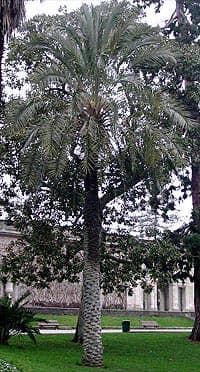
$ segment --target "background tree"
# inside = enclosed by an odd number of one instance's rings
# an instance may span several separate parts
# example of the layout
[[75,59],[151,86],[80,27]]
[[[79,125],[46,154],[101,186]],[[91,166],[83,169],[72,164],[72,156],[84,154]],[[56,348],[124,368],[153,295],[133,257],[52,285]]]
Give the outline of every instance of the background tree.
[[[199,84],[200,80],[199,61],[200,52],[198,39],[200,31],[200,6],[199,1],[183,0],[176,0],[176,5],[175,10],[170,19],[163,28],[163,32],[168,35],[173,35],[178,44],[181,48],[182,58],[174,69],[169,72],[168,79],[169,89],[180,98],[187,108],[191,111],[199,123],[199,101],[200,97]],[[194,326],[189,339],[196,341],[200,341],[200,252],[200,246],[198,246],[198,240],[197,236],[200,232],[200,201],[199,197],[200,193],[199,187],[200,183],[200,166],[199,155],[200,151],[199,142],[199,128],[197,125],[190,133],[191,159],[191,178],[192,206],[193,210],[192,215],[192,222],[188,233],[191,234],[191,239],[189,236],[190,244],[188,242],[189,256],[193,251],[193,256],[194,274],[193,278],[194,282],[194,297],[195,319]],[[142,1],[143,5],[147,6],[155,3],[158,11],[165,1]],[[195,245],[193,250],[191,244]]]

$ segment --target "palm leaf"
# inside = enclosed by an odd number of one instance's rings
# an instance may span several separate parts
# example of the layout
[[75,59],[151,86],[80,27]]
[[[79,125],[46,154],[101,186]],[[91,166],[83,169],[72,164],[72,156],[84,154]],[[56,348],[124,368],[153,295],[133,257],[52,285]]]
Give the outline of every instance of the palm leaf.
[[192,117],[191,112],[187,111],[183,105],[174,98],[169,95],[165,94],[162,95],[163,103],[163,107],[166,114],[173,123],[174,124],[174,128],[181,128],[183,132],[186,132],[197,124],[197,123]]
[[19,133],[28,128],[28,127],[32,125],[32,123],[31,119],[38,115],[36,114],[45,107],[45,102],[41,101],[42,100],[38,97],[34,97],[25,101],[13,101],[9,107],[8,106],[7,121],[7,132],[9,132],[13,135],[17,133]]
[[82,55],[80,50],[76,43],[72,38],[68,38],[64,37],[58,33],[54,33],[51,35],[42,35],[34,34],[28,48],[31,51],[42,50],[52,62],[58,62],[70,71],[72,75],[76,76],[82,72],[83,72],[83,66]]

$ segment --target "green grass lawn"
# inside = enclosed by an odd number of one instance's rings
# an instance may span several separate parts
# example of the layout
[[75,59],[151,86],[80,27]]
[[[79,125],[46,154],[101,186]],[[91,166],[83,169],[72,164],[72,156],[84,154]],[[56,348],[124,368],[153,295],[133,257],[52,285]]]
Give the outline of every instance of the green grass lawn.
[[[108,316],[102,316],[102,327],[112,327],[121,328],[121,324],[123,319],[129,319],[131,323],[131,327],[136,327],[140,326],[140,321],[143,320],[153,320],[157,321],[160,327],[190,327],[193,325],[193,321],[190,319],[183,317],[137,317],[139,318],[132,317],[112,316],[114,317]],[[62,325],[72,327],[76,326],[77,317],[76,316],[68,315],[50,315],[38,314],[37,316],[42,318],[47,319],[57,320],[61,326]]]
[[105,368],[101,369],[82,367],[80,363],[81,359],[81,347],[71,342],[72,335],[43,335],[37,336],[38,345],[33,345],[27,336],[13,338],[10,342],[10,346],[0,346],[0,352],[1,358],[11,363],[16,365],[21,372],[94,372],[98,371],[107,372],[151,372],[155,371],[160,372],[196,372],[200,371],[199,357],[200,355],[200,344],[188,342],[187,334],[121,334],[103,334],[104,348],[104,360]]

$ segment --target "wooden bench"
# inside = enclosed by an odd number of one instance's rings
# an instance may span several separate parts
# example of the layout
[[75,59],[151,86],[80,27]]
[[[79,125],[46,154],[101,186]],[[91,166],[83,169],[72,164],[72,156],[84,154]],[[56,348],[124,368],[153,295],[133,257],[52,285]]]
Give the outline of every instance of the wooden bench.
[[39,328],[42,329],[57,329],[59,328],[59,324],[58,321],[54,320],[49,320],[45,321],[42,321],[38,323]]
[[158,323],[155,321],[141,321],[141,324],[143,328],[155,328],[159,327]]

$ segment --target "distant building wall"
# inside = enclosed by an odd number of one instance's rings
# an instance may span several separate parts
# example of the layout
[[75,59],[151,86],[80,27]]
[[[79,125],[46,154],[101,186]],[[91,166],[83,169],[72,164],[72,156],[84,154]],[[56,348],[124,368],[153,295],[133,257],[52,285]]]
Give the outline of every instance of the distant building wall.
[[155,311],[153,310],[162,311],[179,311],[187,312],[194,311],[194,303],[193,282],[192,284],[189,279],[184,283],[180,282],[176,283],[172,283],[167,286],[161,289],[156,282],[151,293],[146,293],[139,285],[135,288],[133,288],[131,293],[127,292],[127,310],[138,310]]

